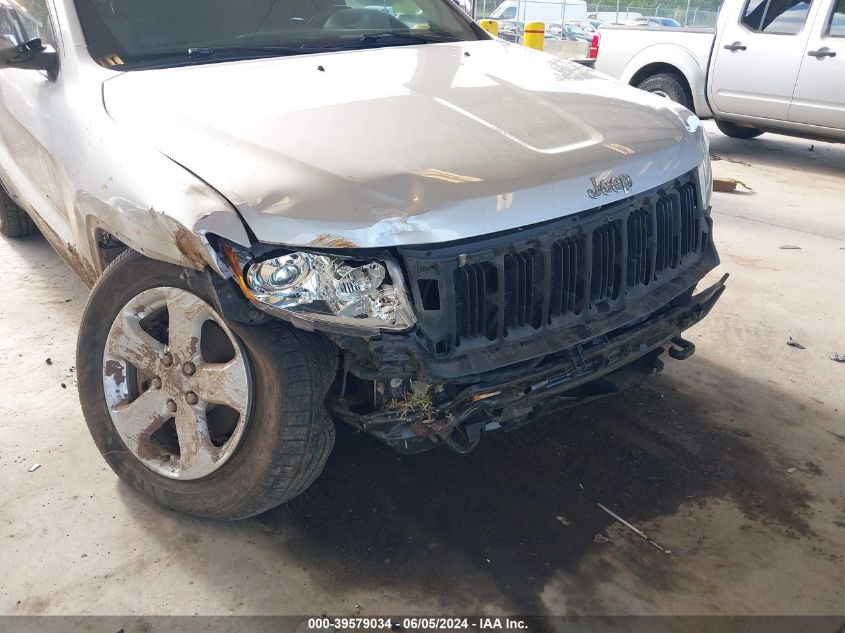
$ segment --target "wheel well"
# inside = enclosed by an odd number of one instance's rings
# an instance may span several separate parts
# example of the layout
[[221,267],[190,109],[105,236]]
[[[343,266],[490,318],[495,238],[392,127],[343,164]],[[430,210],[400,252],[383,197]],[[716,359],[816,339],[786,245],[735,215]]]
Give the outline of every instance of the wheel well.
[[131,249],[105,230],[96,228],[95,235],[100,266],[101,271],[105,270],[115,259],[125,251]]
[[667,63],[660,62],[656,62],[647,65],[636,72],[630,79],[630,85],[635,87],[645,79],[650,76],[663,73],[667,73],[676,76],[683,86],[688,96],[692,98],[692,91],[689,83],[684,73],[675,66]]

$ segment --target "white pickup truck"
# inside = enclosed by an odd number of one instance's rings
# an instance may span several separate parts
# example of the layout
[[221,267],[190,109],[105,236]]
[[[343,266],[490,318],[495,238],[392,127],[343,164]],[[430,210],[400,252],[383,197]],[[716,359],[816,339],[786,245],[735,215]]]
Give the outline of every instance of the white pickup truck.
[[845,140],[845,0],[726,0],[719,15],[715,31],[700,29],[672,29],[612,26],[603,27],[601,46],[596,63],[596,69],[642,89],[668,97],[695,111],[699,117],[714,117],[721,132],[736,138],[752,138],[768,131],[841,142]]

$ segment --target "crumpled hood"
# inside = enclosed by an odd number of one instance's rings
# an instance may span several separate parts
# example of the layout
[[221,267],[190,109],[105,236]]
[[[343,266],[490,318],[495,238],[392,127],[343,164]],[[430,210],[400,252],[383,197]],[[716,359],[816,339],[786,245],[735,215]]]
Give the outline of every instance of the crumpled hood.
[[[260,241],[279,244],[370,247],[448,241],[506,230],[582,211],[657,186],[699,165],[705,157],[704,133],[695,116],[673,103],[623,85],[580,65],[495,40],[375,49],[125,73],[104,83],[105,105],[111,117],[222,193],[238,210]],[[634,188],[592,200],[587,194],[592,178],[604,178],[622,173],[630,174]]]

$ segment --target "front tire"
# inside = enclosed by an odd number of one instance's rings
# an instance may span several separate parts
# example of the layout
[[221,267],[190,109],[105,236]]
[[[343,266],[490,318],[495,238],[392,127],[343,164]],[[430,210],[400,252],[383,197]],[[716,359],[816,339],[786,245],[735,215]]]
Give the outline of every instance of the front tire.
[[319,335],[302,332],[282,322],[257,327],[227,322],[213,309],[211,299],[190,286],[182,269],[126,251],[111,264],[92,291],[82,319],[77,356],[80,400],[89,430],[104,459],[121,479],[166,507],[202,517],[229,520],[253,516],[288,501],[308,488],[322,471],[334,442],[334,429],[322,402],[336,368],[323,360],[336,358],[328,341]]
[[716,125],[721,132],[727,136],[738,139],[750,139],[758,137],[764,133],[763,131],[753,127],[744,127],[728,121],[716,119]]
[[659,73],[647,77],[639,82],[636,86],[638,88],[672,100],[682,105],[688,109],[694,111],[694,106],[691,94],[688,88],[682,80],[676,75],[672,73]]
[[17,205],[0,185],[0,233],[8,237],[14,238],[26,236],[37,233],[37,228],[26,212]]

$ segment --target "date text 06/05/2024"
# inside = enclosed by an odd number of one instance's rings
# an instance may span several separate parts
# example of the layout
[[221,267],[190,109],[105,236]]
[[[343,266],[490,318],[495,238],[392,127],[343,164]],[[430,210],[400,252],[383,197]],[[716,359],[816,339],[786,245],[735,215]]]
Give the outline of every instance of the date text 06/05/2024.
[[527,630],[528,626],[525,621],[517,618],[483,617],[470,618],[464,617],[413,617],[395,618],[365,617],[346,617],[342,618],[320,617],[322,618],[308,618],[307,627],[309,631],[338,630],[403,630],[407,631],[422,630]]

